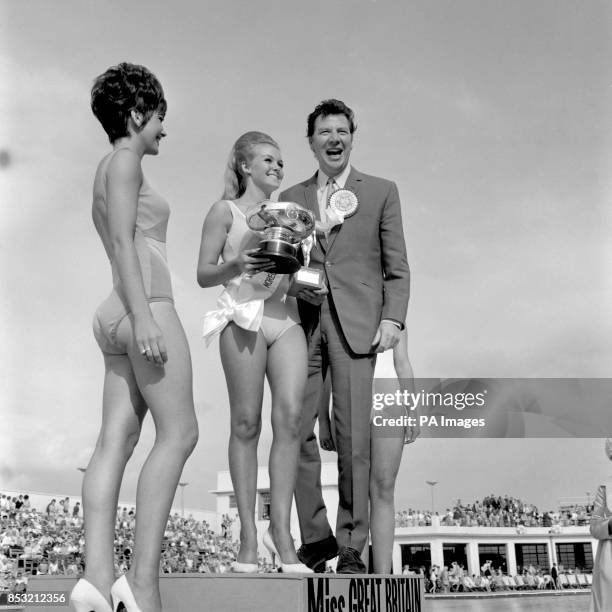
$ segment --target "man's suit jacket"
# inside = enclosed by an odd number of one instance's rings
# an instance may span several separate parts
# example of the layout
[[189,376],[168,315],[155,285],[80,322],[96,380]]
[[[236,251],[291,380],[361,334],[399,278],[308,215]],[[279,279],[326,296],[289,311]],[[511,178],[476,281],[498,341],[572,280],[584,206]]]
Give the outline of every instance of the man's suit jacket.
[[[381,319],[393,319],[401,323],[405,320],[409,295],[410,274],[407,261],[398,190],[394,182],[357,172],[353,167],[344,188],[356,193],[359,204],[356,212],[331,230],[328,238],[321,238],[311,252],[310,267],[324,269],[329,290],[345,337],[352,351],[357,354],[368,354]],[[305,206],[320,218],[317,196],[317,173],[313,177],[286,190],[280,196],[280,201],[293,201]],[[298,299],[301,320],[307,334],[311,331],[319,315],[319,308]]]

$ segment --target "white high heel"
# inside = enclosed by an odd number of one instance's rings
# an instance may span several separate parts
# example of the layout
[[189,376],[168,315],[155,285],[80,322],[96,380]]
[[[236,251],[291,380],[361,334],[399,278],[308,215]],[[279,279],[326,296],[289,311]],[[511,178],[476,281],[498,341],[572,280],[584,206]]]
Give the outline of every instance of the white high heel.
[[246,563],[235,561],[231,563],[231,571],[234,573],[257,573],[258,569],[258,563]]
[[111,596],[113,603],[113,612],[142,612],[137,604],[126,577],[124,573],[112,586],[111,589]]
[[268,529],[261,538],[264,545],[268,550],[272,557],[272,561],[274,565],[275,556],[279,558],[280,562],[281,570],[284,573],[313,573],[313,570],[302,563],[287,564],[283,563],[274,543]]
[[112,612],[111,606],[98,589],[85,579],[80,578],[70,594],[70,603],[75,612]]

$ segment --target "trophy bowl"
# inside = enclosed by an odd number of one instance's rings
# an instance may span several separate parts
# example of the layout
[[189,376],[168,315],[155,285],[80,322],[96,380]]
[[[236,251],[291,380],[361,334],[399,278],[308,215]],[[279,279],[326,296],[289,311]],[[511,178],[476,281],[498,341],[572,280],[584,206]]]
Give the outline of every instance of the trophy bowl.
[[250,208],[246,213],[247,224],[251,230],[263,236],[263,240],[260,241],[259,251],[251,256],[269,259],[275,263],[272,272],[284,274],[296,272],[301,265],[297,257],[299,244],[302,239],[312,233],[314,226],[314,218],[311,212],[299,204],[292,202],[281,202],[263,201]]

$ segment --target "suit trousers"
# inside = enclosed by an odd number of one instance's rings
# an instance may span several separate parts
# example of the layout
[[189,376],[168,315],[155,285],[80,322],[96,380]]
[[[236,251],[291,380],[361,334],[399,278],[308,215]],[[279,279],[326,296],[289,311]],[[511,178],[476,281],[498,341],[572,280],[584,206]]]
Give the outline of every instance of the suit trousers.
[[321,460],[314,428],[326,378],[331,375],[333,406],[332,415],[336,433],[336,446],[338,454],[338,484],[339,502],[336,526],[336,539],[340,547],[351,546],[361,553],[367,543],[369,530],[370,419],[372,400],[372,383],[377,354],[359,355],[352,353],[345,339],[329,293],[320,308],[319,320],[308,333],[309,351],[308,376],[302,416],[301,444],[295,497],[303,544],[310,544],[325,538],[332,534],[321,490]]

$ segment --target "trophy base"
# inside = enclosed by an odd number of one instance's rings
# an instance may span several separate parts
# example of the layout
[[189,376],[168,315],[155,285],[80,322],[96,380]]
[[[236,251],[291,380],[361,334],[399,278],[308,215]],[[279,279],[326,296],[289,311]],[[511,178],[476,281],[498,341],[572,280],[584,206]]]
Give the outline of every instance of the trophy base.
[[297,248],[289,243],[276,240],[270,241],[261,241],[261,247],[258,252],[251,255],[252,257],[269,259],[274,263],[274,267],[271,272],[282,274],[290,274],[295,272],[302,266],[296,256],[297,252]]
[[303,289],[321,290],[325,285],[324,277],[322,270],[306,267],[301,267],[297,272],[293,280],[292,288],[297,292]]

